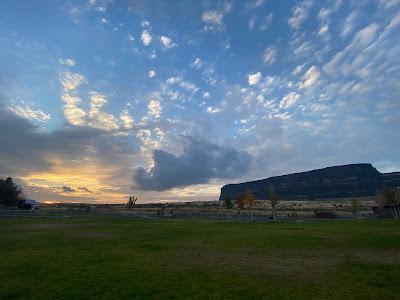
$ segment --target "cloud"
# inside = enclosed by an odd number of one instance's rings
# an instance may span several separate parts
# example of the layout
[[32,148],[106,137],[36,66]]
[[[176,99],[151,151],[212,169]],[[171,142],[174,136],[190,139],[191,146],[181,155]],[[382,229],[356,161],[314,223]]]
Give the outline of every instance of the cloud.
[[187,144],[184,148],[182,154],[177,155],[161,150],[153,150],[153,157],[154,165],[151,169],[137,168],[134,173],[133,179],[138,188],[145,190],[162,191],[177,187],[182,187],[197,184],[208,183],[210,179],[233,178],[240,177],[246,174],[252,162],[252,157],[246,151],[239,151],[233,147],[221,146],[212,143],[196,140],[192,138],[187,138]]
[[223,2],[218,9],[211,9],[203,12],[201,16],[201,19],[204,24],[203,29],[205,31],[215,32],[218,31],[224,31],[225,29],[225,25],[223,21],[224,15],[230,12],[231,11],[231,7],[230,3],[226,2]]
[[329,26],[327,25],[322,25],[317,34],[318,35],[320,36],[325,34],[329,32]]
[[198,57],[196,57],[194,61],[191,63],[191,67],[192,67],[196,69],[200,69],[202,66],[203,65],[203,61]]
[[89,119],[88,126],[106,131],[115,131],[119,130],[119,125],[116,117],[112,114],[102,111],[103,106],[108,103],[106,96],[102,94],[97,92],[92,91],[89,93],[90,97],[90,104],[91,108],[88,114]]
[[256,20],[256,17],[254,16],[252,17],[251,17],[248,23],[248,26],[251,31],[253,28],[254,28]]
[[[367,64],[366,51],[367,50],[361,51],[367,48],[372,43],[376,45],[375,41],[378,33],[379,25],[375,23],[372,23],[357,32],[354,36],[350,44],[346,46],[343,50],[338,52],[332,57],[330,61],[326,63],[323,67],[323,71],[333,77],[337,77],[341,75],[348,75],[354,69],[358,69],[362,65],[360,60],[364,58],[364,63]],[[368,48],[370,51],[374,51],[374,48]],[[357,66],[351,67],[357,62]],[[370,58],[373,59],[372,55]]]
[[271,46],[267,48],[266,49],[264,53],[263,58],[264,63],[271,64],[272,64],[276,61],[277,57],[277,48],[275,46]]
[[65,104],[63,112],[65,117],[70,124],[78,126],[82,126],[86,124],[85,123],[86,112],[77,105],[81,102],[81,98],[76,95],[75,90],[81,85],[87,81],[84,76],[78,73],[73,73],[68,71],[61,74],[59,80],[63,88],[63,92],[61,97]]
[[301,24],[305,21],[309,14],[309,9],[310,9],[312,5],[312,1],[310,0],[306,0],[299,3],[299,4],[292,8],[292,16],[287,20],[288,24],[291,29],[296,29],[300,28]]
[[84,76],[78,73],[68,72],[61,73],[61,75],[59,78],[59,80],[65,92],[67,92],[72,91],[76,89],[82,84],[86,82],[86,80]]
[[183,77],[178,76],[180,77],[171,77],[166,80],[166,83],[169,85],[177,85],[183,89],[187,91],[192,93],[192,94],[196,93],[199,89],[195,84],[189,81],[185,81],[183,78]]
[[163,44],[164,48],[164,49],[168,49],[172,48],[177,47],[177,44],[173,43],[171,39],[167,36],[164,35],[160,37],[160,42]]
[[71,193],[75,192],[75,189],[72,188],[68,186],[62,186],[62,192],[65,193]]
[[123,124],[123,128],[126,129],[132,129],[134,123],[134,119],[133,118],[129,113],[128,109],[126,108],[121,112],[119,117]]
[[150,42],[151,44],[152,38],[152,37],[148,30],[143,30],[141,34],[141,39],[144,46],[149,46]]
[[313,66],[309,68],[303,76],[302,78],[304,87],[307,88],[311,87],[315,84],[316,84],[321,74],[317,67]]
[[[68,125],[48,132],[26,119],[21,117],[2,107],[0,102],[0,126],[2,130],[0,148],[0,176],[10,176],[22,179],[25,191],[28,195],[41,200],[61,199],[67,201],[94,201],[99,195],[108,201],[114,201],[121,199],[122,193],[127,194],[130,189],[131,168],[134,161],[134,152],[129,137],[115,136],[104,131],[87,127],[80,127]],[[68,198],[61,198],[60,194],[60,188],[55,192],[50,187],[66,185],[79,193],[78,187],[87,186],[92,190],[96,196],[87,196]]]
[[341,30],[340,36],[343,38],[345,38],[349,35],[351,34],[354,29],[356,19],[358,15],[356,11],[353,11],[348,15],[343,23]]
[[393,8],[397,6],[400,6],[400,0],[378,0],[379,6],[383,6],[385,8],[383,9],[388,9]]
[[218,27],[222,25],[223,23],[223,14],[215,10],[210,10],[203,12],[203,13],[201,18],[204,23],[209,25]]
[[212,106],[208,106],[210,107],[207,107],[206,111],[209,113],[217,113],[221,111],[221,109],[217,107]]
[[262,76],[261,72],[255,72],[257,73],[252,73],[248,75],[248,82],[249,86],[251,86],[255,85],[260,81]]
[[248,9],[253,9],[259,7],[264,4],[264,0],[250,0],[252,1],[248,1],[245,3],[245,7]]
[[289,93],[283,97],[279,104],[280,108],[282,108],[286,109],[292,106],[300,99],[300,95],[294,92],[291,92]]
[[62,65],[69,67],[71,67],[75,66],[76,62],[75,60],[68,58],[66,59],[59,59],[59,63]]
[[150,22],[146,20],[142,21],[141,24],[142,28],[146,28],[150,27]]
[[150,100],[148,104],[148,115],[155,118],[159,118],[161,114],[162,109],[160,101],[156,100]]
[[299,74],[302,70],[304,68],[305,64],[300,65],[296,66],[294,70],[292,72],[293,75],[295,75]]
[[155,77],[157,75],[155,71],[154,70],[150,70],[148,73],[148,77],[151,78]]
[[16,105],[8,108],[11,111],[17,115],[26,119],[43,123],[49,121],[50,119],[50,114],[48,114],[44,113],[41,109],[34,109],[29,105],[22,101],[20,105]]
[[259,30],[267,30],[270,26],[272,22],[273,18],[273,14],[271,13],[267,15],[266,15],[263,20],[262,24],[259,26]]

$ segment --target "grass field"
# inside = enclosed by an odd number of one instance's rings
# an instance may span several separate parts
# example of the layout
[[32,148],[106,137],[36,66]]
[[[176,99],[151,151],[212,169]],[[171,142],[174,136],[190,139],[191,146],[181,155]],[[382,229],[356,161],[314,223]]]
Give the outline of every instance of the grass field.
[[400,222],[389,220],[329,221],[294,223],[268,223],[258,224],[202,220],[139,220],[124,218],[88,217],[65,219],[39,219],[17,218],[0,220],[0,299],[108,299],[163,298],[282,298],[301,299],[347,298],[367,299],[400,299]]

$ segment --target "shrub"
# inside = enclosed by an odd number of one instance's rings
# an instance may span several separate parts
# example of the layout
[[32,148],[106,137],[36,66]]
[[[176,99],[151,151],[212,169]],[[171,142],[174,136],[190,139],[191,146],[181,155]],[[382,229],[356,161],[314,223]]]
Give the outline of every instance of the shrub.
[[233,206],[233,204],[230,196],[226,196],[224,199],[224,205],[227,209],[231,209]]
[[335,212],[327,211],[319,211],[315,210],[313,211],[316,218],[329,219],[333,219],[337,218],[337,216]]

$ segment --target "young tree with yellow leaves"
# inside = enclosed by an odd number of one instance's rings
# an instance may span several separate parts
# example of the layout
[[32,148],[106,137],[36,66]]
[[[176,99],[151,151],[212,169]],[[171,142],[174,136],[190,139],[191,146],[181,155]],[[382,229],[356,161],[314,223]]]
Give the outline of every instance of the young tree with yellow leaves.
[[254,219],[252,210],[254,203],[254,197],[249,188],[248,188],[246,192],[245,198],[247,206],[249,211],[250,217],[251,222],[254,222]]
[[275,190],[273,186],[270,186],[268,189],[268,196],[271,206],[273,215],[273,219],[275,222],[276,218],[276,206],[277,206],[279,202],[279,198],[277,192],[276,194]]

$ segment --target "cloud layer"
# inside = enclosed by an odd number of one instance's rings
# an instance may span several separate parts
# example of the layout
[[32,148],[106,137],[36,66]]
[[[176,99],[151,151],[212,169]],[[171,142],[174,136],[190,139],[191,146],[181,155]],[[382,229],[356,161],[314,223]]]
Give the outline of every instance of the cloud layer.
[[154,165],[151,169],[137,168],[134,174],[134,181],[140,189],[149,190],[160,191],[197,184],[208,183],[211,179],[232,178],[241,177],[247,173],[251,165],[252,158],[247,152],[238,150],[232,147],[223,147],[188,137],[187,144],[180,155],[176,155],[160,150],[153,150],[153,157]]

